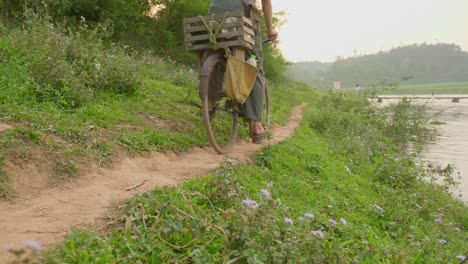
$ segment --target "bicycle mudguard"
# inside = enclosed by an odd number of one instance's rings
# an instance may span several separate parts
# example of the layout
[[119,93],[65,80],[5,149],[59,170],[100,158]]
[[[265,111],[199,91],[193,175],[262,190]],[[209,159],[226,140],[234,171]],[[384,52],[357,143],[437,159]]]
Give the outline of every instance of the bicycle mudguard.
[[219,53],[213,53],[208,56],[204,61],[200,70],[199,94],[199,95],[201,99],[203,99],[205,94],[203,94],[203,90],[202,87],[207,86],[208,86],[210,74],[215,61],[219,59],[224,59],[223,55]]

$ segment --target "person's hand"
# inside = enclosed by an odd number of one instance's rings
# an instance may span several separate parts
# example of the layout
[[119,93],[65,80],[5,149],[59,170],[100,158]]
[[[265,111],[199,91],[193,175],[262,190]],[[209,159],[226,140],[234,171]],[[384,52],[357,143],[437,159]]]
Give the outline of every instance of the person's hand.
[[268,37],[270,41],[275,41],[278,37],[278,32],[275,30],[270,30],[272,31],[268,32]]

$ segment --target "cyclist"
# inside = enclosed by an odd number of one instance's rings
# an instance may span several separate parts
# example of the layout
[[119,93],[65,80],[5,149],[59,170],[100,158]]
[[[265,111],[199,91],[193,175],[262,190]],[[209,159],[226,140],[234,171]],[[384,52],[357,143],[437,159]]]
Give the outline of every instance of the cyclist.
[[[245,109],[245,115],[249,122],[249,128],[253,143],[260,144],[265,137],[266,132],[262,124],[262,115],[265,86],[265,81],[263,69],[262,43],[262,39],[259,25],[257,25],[257,32],[255,42],[256,44],[253,52],[258,60],[257,65],[259,69],[259,72],[253,88],[250,95],[246,100],[244,105]],[[244,12],[244,15],[250,16],[250,9],[257,8],[255,4],[256,0],[212,0],[209,11],[212,14],[223,14],[227,12]],[[278,35],[277,31],[274,30],[272,22],[272,5],[271,0],[261,0],[263,13],[265,20],[268,38],[271,42],[277,39]],[[246,52],[246,59],[249,58],[252,52]]]

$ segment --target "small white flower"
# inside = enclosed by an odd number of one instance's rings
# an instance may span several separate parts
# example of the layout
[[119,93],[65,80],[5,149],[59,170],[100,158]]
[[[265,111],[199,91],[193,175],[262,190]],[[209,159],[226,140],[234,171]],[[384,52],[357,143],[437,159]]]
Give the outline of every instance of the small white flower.
[[468,258],[466,256],[460,255],[455,257],[462,262],[463,262]]
[[305,213],[304,216],[307,220],[310,220],[314,218],[314,214],[312,213]]
[[379,206],[380,205],[374,204],[374,207],[381,213],[385,212],[384,211],[384,209]]
[[293,225],[293,220],[290,218],[284,218],[284,223],[291,225]]
[[333,219],[329,219],[329,223],[331,227],[336,228],[337,222],[334,220]]
[[318,230],[314,230],[310,232],[310,234],[316,237],[323,239],[324,237],[324,235],[322,231]]
[[444,239],[438,239],[437,242],[443,245],[446,245],[448,242]]
[[302,222],[305,221],[305,218],[301,216],[302,217],[298,217],[298,221]]
[[96,63],[95,66],[96,70],[98,70],[99,71],[101,67],[100,63]]
[[341,217],[340,222],[343,226],[346,226],[347,225],[347,221],[343,218],[342,219]]
[[131,46],[127,45],[124,45],[123,48],[125,49],[127,49]]
[[422,207],[418,204],[417,203],[415,204],[418,209],[422,209]]
[[264,196],[266,198],[270,198],[270,192],[269,191],[265,189],[261,189],[261,193],[263,197]]
[[333,207],[330,205],[326,206],[331,209]]
[[273,183],[271,182],[270,181],[267,185],[268,188],[273,188]]

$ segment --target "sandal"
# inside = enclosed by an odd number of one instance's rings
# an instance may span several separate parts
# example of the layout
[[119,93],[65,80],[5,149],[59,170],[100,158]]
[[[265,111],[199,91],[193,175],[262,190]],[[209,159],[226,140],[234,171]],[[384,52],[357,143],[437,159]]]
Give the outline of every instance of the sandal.
[[252,133],[251,137],[252,139],[252,143],[257,144],[261,144],[265,138],[266,136],[266,131],[263,132],[258,134],[256,134]]
[[249,127],[250,135],[252,139],[252,143],[257,144],[261,144],[265,138],[267,133],[266,129],[261,133],[253,133],[253,120],[250,120],[249,123]]

